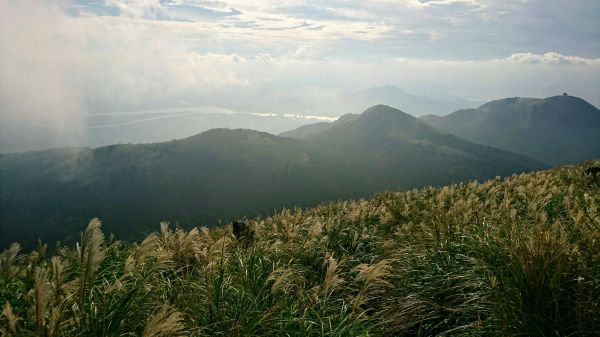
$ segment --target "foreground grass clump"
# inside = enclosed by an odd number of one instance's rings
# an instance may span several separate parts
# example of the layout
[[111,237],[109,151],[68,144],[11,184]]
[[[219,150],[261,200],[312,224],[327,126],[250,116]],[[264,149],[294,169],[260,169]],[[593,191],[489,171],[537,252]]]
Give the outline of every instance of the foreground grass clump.
[[600,160],[579,165],[488,181],[378,195],[372,199],[331,204],[308,210],[285,211],[268,218],[248,221],[254,238],[238,243],[227,226],[215,229],[171,230],[166,223],[140,243],[128,244],[104,238],[99,220],[92,219],[79,244],[72,248],[58,248],[50,253],[45,245],[28,254],[22,254],[17,243],[0,254],[0,336],[359,336],[518,336],[590,336],[600,334],[600,183],[582,174],[587,167],[600,164]]

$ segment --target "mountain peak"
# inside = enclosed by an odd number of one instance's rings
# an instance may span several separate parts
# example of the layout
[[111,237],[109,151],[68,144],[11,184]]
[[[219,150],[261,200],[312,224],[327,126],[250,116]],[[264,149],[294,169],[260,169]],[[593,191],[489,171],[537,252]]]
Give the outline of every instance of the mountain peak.
[[594,110],[597,110],[597,108],[587,101],[579,97],[565,94],[561,94],[563,95],[559,95],[548,97],[542,100],[544,104],[549,104],[570,105],[574,107]]
[[594,106],[585,100],[579,97],[566,94],[552,96],[545,98],[512,97],[510,97],[491,101],[480,106],[478,109],[495,109],[499,107],[517,106],[521,111],[526,106],[531,106],[539,104],[544,105],[549,105],[557,107],[562,105],[567,106],[570,108],[577,107],[582,107],[596,109]]
[[499,107],[505,107],[518,105],[539,103],[542,99],[537,98],[515,97],[510,97],[508,98],[504,98],[490,101],[480,106],[478,109],[486,110],[487,109],[495,109]]
[[376,112],[394,112],[405,113],[400,110],[384,104],[379,104],[372,106],[364,111],[363,114],[366,114]]
[[406,118],[412,120],[416,120],[416,118],[411,115],[404,112],[391,106],[380,104],[371,107],[364,111],[361,115],[363,117],[382,116],[397,117]]
[[374,87],[366,91],[370,93],[394,95],[408,95],[407,92],[395,86],[391,85],[383,85],[385,86]]
[[365,124],[366,127],[378,129],[382,131],[386,130],[399,128],[402,129],[414,127],[413,126],[420,121],[412,116],[400,110],[387,105],[376,105],[369,108],[362,113],[358,119],[359,123]]
[[579,97],[567,95],[558,95],[542,99],[517,97],[492,101],[483,105],[476,109],[460,110],[446,116],[435,118],[427,117],[422,120],[443,131],[474,142],[526,155],[548,164],[554,165],[578,162],[596,157],[600,152],[600,110]]
[[238,128],[234,129],[226,128],[214,128],[216,129],[211,129],[192,136],[183,139],[180,141],[187,142],[191,142],[208,139],[217,139],[217,140],[222,138],[226,139],[245,138],[266,138],[277,137],[272,134],[260,131],[249,129]]

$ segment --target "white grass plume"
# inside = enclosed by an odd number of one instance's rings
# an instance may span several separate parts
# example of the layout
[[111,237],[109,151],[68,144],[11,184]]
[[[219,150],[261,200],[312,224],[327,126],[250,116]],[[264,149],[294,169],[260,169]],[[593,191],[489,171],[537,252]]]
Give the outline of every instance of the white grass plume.
[[168,305],[164,305],[153,314],[149,319],[145,327],[142,337],[174,337],[186,335],[186,330],[183,321],[182,314],[172,308]]

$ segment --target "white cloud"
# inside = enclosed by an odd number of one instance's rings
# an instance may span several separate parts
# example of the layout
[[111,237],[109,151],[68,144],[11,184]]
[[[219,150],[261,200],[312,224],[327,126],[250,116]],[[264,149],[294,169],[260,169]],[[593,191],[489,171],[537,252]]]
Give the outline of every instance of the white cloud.
[[516,53],[505,59],[505,61],[521,63],[532,64],[568,64],[589,65],[600,66],[600,58],[593,58],[593,59],[567,55],[562,55],[558,53],[554,52],[548,52],[543,54],[523,53]]
[[462,5],[470,7],[479,7],[482,5],[482,1],[478,0],[431,0],[427,1],[413,0],[402,0],[398,1],[392,0],[386,0],[392,2],[399,2],[406,5],[410,7],[421,8],[428,8],[444,6],[458,5]]

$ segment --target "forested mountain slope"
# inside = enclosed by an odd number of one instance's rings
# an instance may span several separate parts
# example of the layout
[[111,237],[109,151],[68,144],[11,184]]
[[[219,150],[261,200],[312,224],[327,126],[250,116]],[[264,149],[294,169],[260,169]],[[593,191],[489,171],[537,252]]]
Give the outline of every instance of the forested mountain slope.
[[574,163],[600,156],[600,110],[580,98],[562,95],[543,99],[527,98],[510,98],[489,102],[476,109],[459,110],[446,116],[429,115],[420,118],[440,130],[474,142],[525,155],[551,165]]
[[115,145],[95,149],[71,148],[0,156],[0,233],[0,247],[12,241],[19,241],[31,247],[39,237],[46,241],[73,241],[89,218],[100,217],[107,222],[106,231],[127,239],[140,239],[157,221],[166,220],[188,227],[201,225],[212,226],[238,218],[269,214],[282,207],[309,206],[325,201],[369,196],[378,191],[403,189],[500,176],[540,169],[543,165],[523,156],[475,144],[439,132],[418,119],[386,106],[375,106],[362,114],[336,122],[332,127],[305,140],[297,140],[249,130],[216,129],[181,140],[155,144]]

